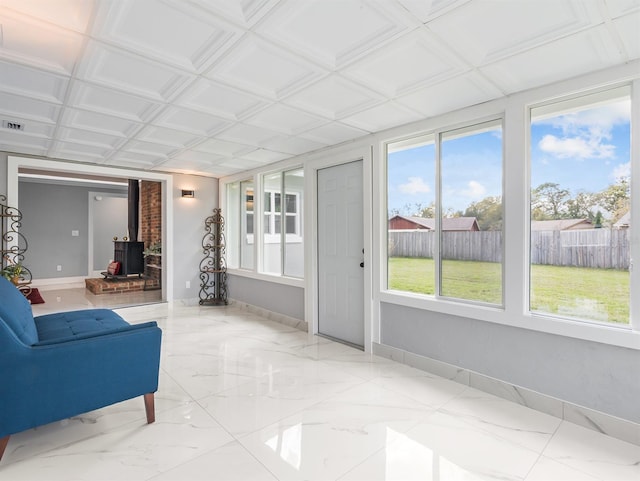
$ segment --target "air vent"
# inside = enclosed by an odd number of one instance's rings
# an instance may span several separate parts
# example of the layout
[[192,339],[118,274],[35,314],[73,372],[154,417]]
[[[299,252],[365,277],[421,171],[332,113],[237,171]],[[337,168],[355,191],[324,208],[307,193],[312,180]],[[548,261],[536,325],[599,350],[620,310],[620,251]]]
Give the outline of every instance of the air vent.
[[24,130],[24,126],[23,124],[18,122],[12,121],[3,120],[2,123],[2,127],[7,129],[23,131]]

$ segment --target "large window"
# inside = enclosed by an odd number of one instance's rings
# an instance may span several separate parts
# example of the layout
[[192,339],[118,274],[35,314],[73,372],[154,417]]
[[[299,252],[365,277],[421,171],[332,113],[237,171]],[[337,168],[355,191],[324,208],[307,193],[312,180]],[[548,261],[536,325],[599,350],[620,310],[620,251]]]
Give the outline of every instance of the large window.
[[534,312],[564,317],[625,324],[629,324],[630,282],[630,181],[631,177],[630,144],[630,92],[626,87],[531,108],[531,214],[530,263],[530,309]]
[[440,249],[441,253],[440,294],[447,297],[497,304],[502,304],[502,237],[503,227],[502,188],[502,161],[503,155],[501,122],[498,121],[447,132],[441,135],[441,155],[440,170],[441,192],[441,212],[440,216],[441,236]]
[[502,129],[500,120],[392,143],[387,147],[388,257],[388,289],[491,304],[502,304],[502,232],[503,228],[502,189]]
[[226,243],[227,265],[232,268],[253,269],[254,265],[254,185],[252,179],[243,181],[227,184],[226,189],[227,206],[225,235]]
[[[303,169],[294,169],[261,175],[259,189],[255,187],[253,179],[226,184],[227,206],[227,254],[229,267],[256,270],[254,252],[259,251],[261,261],[259,267],[260,272],[276,275],[300,278],[304,277],[303,223],[302,219],[304,182]],[[256,214],[262,211],[262,216]]]

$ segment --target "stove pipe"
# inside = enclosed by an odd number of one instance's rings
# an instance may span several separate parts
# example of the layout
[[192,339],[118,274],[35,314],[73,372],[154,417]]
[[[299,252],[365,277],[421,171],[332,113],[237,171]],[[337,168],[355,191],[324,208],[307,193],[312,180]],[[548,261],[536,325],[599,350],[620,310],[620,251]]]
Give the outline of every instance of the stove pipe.
[[130,241],[138,241],[139,216],[139,181],[136,179],[128,179],[128,232]]

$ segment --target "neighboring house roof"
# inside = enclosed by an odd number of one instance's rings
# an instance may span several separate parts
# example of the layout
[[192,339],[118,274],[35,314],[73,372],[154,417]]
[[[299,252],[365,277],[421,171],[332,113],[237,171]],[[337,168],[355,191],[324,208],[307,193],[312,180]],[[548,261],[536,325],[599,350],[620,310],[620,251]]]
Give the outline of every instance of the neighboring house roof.
[[587,219],[561,219],[557,220],[531,221],[531,231],[554,231],[558,230],[560,231],[569,230],[590,229],[594,228],[593,224]]
[[[479,229],[476,217],[455,217],[451,218],[442,218],[442,227],[443,231],[478,231]],[[391,226],[394,220],[403,220],[406,222],[414,224],[416,229],[420,229],[435,230],[435,219],[412,216],[408,217],[397,215],[388,220]]]
[[612,225],[616,228],[628,228],[630,225],[630,211],[628,211],[617,221]]

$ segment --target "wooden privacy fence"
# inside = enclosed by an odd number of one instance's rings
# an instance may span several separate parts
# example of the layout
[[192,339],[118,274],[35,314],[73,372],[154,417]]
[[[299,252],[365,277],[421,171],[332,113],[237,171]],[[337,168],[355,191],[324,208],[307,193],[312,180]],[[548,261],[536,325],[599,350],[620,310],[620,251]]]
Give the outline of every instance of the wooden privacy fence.
[[[629,229],[592,229],[569,231],[533,231],[531,239],[531,263],[536,264],[600,268],[629,269]],[[442,255],[443,259],[451,259],[494,262],[502,262],[502,231],[443,232]],[[395,257],[421,257],[432,258],[436,236],[435,232],[424,230],[389,230],[388,256]]]

